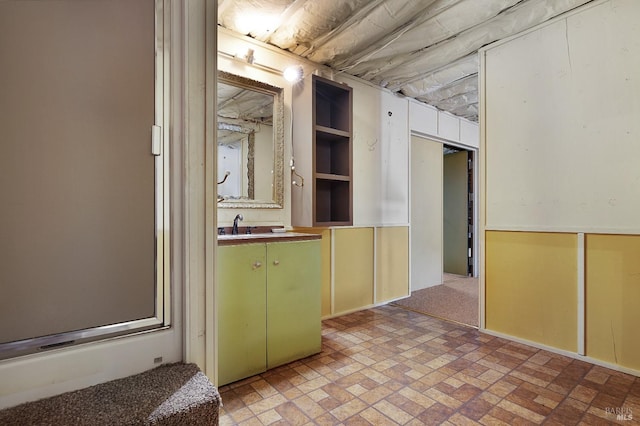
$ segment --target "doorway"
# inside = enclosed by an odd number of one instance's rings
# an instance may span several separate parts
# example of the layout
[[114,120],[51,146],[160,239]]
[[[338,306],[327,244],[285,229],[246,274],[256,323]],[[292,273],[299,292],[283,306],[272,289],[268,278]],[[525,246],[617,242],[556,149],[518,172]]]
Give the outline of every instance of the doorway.
[[443,149],[443,272],[459,276],[473,276],[473,240],[474,236],[473,225],[474,208],[473,203],[473,163],[472,152],[464,149],[444,144]]
[[399,306],[433,316],[477,327],[478,323],[478,280],[474,272],[474,189],[473,151],[413,135],[411,139],[410,206],[411,252],[411,297],[394,302]]

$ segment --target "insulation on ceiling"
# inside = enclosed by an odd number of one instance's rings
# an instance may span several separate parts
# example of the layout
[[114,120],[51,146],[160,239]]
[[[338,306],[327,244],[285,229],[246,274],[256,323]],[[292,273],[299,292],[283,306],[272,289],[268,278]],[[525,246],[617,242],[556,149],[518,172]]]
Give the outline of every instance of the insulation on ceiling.
[[331,67],[337,72],[344,72],[470,120],[477,121],[478,107],[478,65],[477,52],[480,47],[504,38],[509,37],[593,0],[311,0],[219,0],[218,25],[289,51],[314,62]]

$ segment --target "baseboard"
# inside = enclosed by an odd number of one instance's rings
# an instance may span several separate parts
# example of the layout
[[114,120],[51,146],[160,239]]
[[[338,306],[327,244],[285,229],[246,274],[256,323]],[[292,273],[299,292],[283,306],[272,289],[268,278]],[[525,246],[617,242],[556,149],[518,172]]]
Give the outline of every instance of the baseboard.
[[479,328],[480,332],[511,341],[527,345],[553,353],[561,355],[578,360],[583,361],[606,368],[635,376],[640,377],[640,370],[637,370],[615,364],[610,363],[587,356],[581,355],[575,352],[568,351],[520,338],[502,333],[487,329]]

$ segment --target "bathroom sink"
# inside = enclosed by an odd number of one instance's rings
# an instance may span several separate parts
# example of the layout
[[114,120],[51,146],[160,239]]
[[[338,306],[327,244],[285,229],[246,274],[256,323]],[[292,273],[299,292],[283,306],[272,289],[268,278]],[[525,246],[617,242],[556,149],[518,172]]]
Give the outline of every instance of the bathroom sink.
[[299,241],[319,239],[322,237],[317,234],[310,234],[294,232],[286,232],[282,233],[278,232],[267,232],[263,233],[241,234],[232,235],[230,234],[218,235],[218,245],[225,245],[244,244],[262,242],[285,241]]

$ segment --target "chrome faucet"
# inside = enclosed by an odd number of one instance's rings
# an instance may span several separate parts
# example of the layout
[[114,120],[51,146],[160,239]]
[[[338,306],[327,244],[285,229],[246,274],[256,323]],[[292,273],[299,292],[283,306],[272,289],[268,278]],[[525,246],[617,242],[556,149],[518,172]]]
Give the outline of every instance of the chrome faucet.
[[243,217],[242,214],[237,214],[234,219],[233,224],[232,231],[232,235],[236,235],[239,233],[238,230],[238,221],[243,221]]

